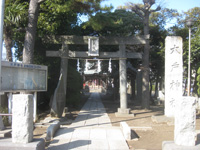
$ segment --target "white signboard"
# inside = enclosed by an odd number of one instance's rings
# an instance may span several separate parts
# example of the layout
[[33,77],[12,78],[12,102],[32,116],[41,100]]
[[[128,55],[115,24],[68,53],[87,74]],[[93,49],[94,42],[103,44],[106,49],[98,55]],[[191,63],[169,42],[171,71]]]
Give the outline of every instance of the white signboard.
[[91,37],[93,38],[89,38],[88,41],[88,56],[99,56],[99,38],[97,37]]
[[47,66],[36,65],[30,64],[25,64],[21,63],[11,62],[2,61],[2,70],[1,91],[4,92],[8,92],[27,91],[47,91],[47,75],[48,71],[47,70]]
[[168,117],[174,117],[175,107],[175,103],[181,98],[182,94],[182,89],[183,73],[183,69],[182,50],[182,38],[177,36],[167,36],[165,40],[165,115]]

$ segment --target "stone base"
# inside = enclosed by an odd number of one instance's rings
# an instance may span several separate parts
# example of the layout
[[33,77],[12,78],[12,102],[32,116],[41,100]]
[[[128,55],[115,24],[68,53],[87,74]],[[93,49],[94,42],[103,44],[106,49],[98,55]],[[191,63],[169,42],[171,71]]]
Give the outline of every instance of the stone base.
[[118,108],[118,112],[115,113],[115,116],[118,117],[134,117],[134,114],[131,114],[130,109],[128,108],[126,109]]
[[0,139],[0,149],[3,150],[44,150],[45,148],[45,143],[44,139],[34,139],[33,142],[31,142],[26,144],[22,144],[12,143],[12,139],[10,138],[6,139]]
[[180,146],[175,144],[174,141],[163,141],[162,146],[162,150],[200,150],[200,144],[193,146]]
[[160,123],[167,123],[169,125],[174,125],[174,118],[172,117],[167,117],[163,115],[159,116],[153,116],[150,118],[153,120],[151,121],[159,124]]

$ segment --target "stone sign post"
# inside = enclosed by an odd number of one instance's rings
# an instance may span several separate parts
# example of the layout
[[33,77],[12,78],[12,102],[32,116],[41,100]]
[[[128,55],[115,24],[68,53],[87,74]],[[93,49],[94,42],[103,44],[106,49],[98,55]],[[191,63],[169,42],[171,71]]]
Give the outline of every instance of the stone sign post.
[[165,115],[169,117],[175,117],[174,137],[174,141],[164,141],[162,144],[162,150],[199,150],[200,148],[200,144],[196,145],[196,134],[195,130],[196,126],[196,98],[194,97],[186,97],[182,96],[182,83],[183,79],[182,76],[183,72],[182,49],[182,37],[171,36],[166,38],[166,42],[165,63]]
[[174,117],[175,109],[175,103],[182,95],[182,91],[183,69],[182,50],[182,38],[177,36],[167,36],[165,40],[165,116],[170,117]]

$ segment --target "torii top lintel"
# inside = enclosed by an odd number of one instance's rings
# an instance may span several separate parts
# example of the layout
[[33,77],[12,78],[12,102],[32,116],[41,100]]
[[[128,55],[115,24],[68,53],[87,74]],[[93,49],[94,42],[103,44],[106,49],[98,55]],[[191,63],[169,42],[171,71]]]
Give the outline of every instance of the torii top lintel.
[[[122,37],[108,37],[100,36],[99,39],[99,45],[121,45],[119,44],[129,45],[146,44],[146,39],[148,39],[149,38],[144,36],[140,36]],[[47,37],[48,41],[50,41],[54,44],[68,44],[68,45],[72,44],[83,45],[87,45],[88,43],[88,39],[93,37],[91,36],[77,36],[71,35],[73,36],[60,35],[62,36],[55,36]]]

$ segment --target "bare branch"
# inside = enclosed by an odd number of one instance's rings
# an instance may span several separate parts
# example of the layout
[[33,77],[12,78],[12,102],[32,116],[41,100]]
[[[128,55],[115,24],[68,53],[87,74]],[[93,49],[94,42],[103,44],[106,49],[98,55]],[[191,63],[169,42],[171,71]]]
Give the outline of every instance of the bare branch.
[[152,10],[150,10],[150,13],[154,12],[162,10],[161,9],[161,7],[159,5],[156,9]]
[[134,4],[130,2],[126,5],[130,8],[128,9],[132,10],[134,12],[138,15],[139,15],[139,18],[140,16],[143,20],[144,16],[144,12],[145,10],[137,5]]
[[135,12],[137,15],[143,19],[144,17],[144,12],[139,9],[136,8],[138,7],[132,7],[132,9],[131,10]]
[[38,0],[39,5],[40,4],[44,2],[45,1],[47,0]]
[[150,10],[151,6],[155,4],[155,0],[143,0],[145,10],[148,11]]

